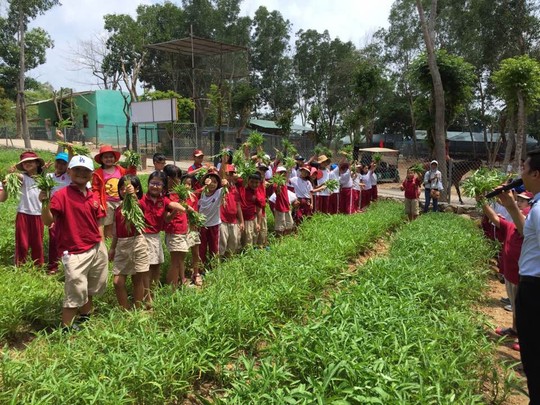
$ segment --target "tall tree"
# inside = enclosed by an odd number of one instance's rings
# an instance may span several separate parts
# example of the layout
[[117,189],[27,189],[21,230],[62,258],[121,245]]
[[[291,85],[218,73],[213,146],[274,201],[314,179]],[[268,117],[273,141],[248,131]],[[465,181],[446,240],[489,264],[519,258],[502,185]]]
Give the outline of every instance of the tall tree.
[[[16,101],[17,123],[17,132],[24,140],[25,148],[31,148],[26,112],[25,89],[27,71],[45,62],[45,49],[52,47],[52,42],[46,32],[39,28],[29,30],[28,26],[31,20],[44,13],[54,6],[59,4],[59,0],[8,0],[9,7],[6,18],[0,18],[0,25],[2,29],[3,54],[0,58],[6,63],[5,54],[12,62],[14,55],[14,49],[18,50],[18,65],[9,64],[7,69],[17,73],[16,88],[17,92]],[[31,53],[27,54],[28,41],[31,41]]]
[[[426,18],[421,0],[416,0],[417,8],[421,27],[427,52],[427,57],[429,69],[431,75],[433,86],[434,112],[435,120],[434,146],[435,158],[440,162],[446,162],[446,152],[445,105],[445,99],[441,76],[438,68],[435,47],[435,24],[437,13],[437,0],[431,0],[431,5],[429,19]],[[447,172],[446,163],[439,166],[442,175],[445,191],[447,188]]]
[[260,106],[269,106],[275,120],[282,111],[294,108],[295,96],[292,65],[289,43],[291,26],[289,21],[284,19],[279,11],[269,11],[266,7],[262,6],[256,10],[252,25],[251,49],[252,79],[254,86],[258,91],[260,99]]
[[505,100],[509,109],[517,114],[517,122],[515,152],[515,156],[513,166],[515,171],[520,167],[522,156],[525,151],[523,147],[526,141],[525,135],[527,123],[527,112],[540,104],[540,63],[537,61],[527,56],[520,56],[502,61],[500,69],[493,74],[493,80],[497,87],[497,91]]

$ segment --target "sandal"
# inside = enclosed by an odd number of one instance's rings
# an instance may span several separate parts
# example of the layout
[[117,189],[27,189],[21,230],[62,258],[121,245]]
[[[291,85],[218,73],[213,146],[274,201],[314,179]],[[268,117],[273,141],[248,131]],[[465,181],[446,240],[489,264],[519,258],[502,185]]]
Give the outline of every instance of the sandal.
[[509,327],[508,328],[498,327],[495,331],[496,334],[500,336],[509,337],[517,337],[517,333],[513,328]]
[[192,281],[195,286],[202,286],[203,282],[201,275],[198,274],[198,275],[192,278]]

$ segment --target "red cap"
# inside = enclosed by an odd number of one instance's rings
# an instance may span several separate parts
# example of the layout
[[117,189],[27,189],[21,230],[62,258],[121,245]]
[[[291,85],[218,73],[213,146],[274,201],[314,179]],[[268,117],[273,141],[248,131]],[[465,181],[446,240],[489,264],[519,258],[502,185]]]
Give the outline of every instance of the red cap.
[[529,200],[533,198],[535,196],[531,193],[533,192],[526,191],[517,195],[517,197],[518,197]]
[[204,154],[202,150],[198,149],[196,149],[195,151],[194,149],[193,156],[195,157],[204,156]]
[[20,161],[16,164],[16,168],[21,171],[23,171],[22,163],[28,161],[37,160],[41,163],[42,167],[45,163],[43,159],[38,156],[35,152],[31,151],[24,151],[20,156]]
[[236,172],[236,170],[235,166],[231,164],[227,164],[226,168],[226,172]]

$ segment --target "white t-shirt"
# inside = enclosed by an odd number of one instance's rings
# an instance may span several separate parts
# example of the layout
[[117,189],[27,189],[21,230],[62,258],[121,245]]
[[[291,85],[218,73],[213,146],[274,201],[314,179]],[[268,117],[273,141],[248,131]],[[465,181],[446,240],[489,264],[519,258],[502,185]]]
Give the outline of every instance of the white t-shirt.
[[220,208],[222,197],[224,190],[223,186],[209,196],[202,192],[198,204],[200,213],[205,215],[206,218],[205,227],[209,227],[221,224],[220,212]]
[[[289,190],[287,190],[288,194],[288,199],[290,204],[292,204],[298,199],[296,194]],[[275,203],[277,198],[276,193],[274,193],[268,198],[269,202]]]
[[[337,180],[338,182],[340,181],[339,168],[335,168],[334,170],[330,171],[329,178],[331,180]],[[339,194],[340,190],[340,187],[337,187],[339,188],[333,190],[332,193],[333,194]]]
[[290,183],[292,184],[294,188],[294,192],[298,198],[302,198],[309,199],[311,198],[311,194],[310,191],[314,189],[313,188],[311,181],[302,179],[303,178],[298,177],[294,177],[290,179]]
[[353,179],[353,183],[352,187],[354,191],[355,190],[360,191],[361,189],[360,183],[362,182],[362,179],[360,174],[356,174],[356,175]]
[[350,170],[349,169],[344,172],[345,173],[340,174],[339,180],[340,182],[340,186],[343,188],[349,188],[353,187],[353,181]]
[[372,186],[376,186],[377,184],[377,174],[376,176],[375,172],[372,172],[371,178],[371,182]]
[[51,196],[53,195],[59,190],[71,184],[71,179],[67,172],[57,177],[55,173],[48,173],[47,176],[52,177],[58,184],[51,191]]
[[23,174],[23,177],[21,189],[21,194],[17,212],[24,213],[30,215],[41,215],[42,204],[39,200],[40,191],[35,185],[34,179],[26,174]]
[[365,184],[365,190],[369,190],[372,188],[371,175],[372,177],[372,172],[371,170],[366,173],[368,174],[363,174],[359,177],[361,177],[361,181]]

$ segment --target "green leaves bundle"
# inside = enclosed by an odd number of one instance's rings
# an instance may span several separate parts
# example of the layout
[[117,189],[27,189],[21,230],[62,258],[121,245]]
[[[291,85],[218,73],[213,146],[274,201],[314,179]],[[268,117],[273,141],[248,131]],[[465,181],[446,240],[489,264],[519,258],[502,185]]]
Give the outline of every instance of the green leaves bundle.
[[188,220],[190,224],[191,225],[198,228],[204,226],[206,219],[205,215],[193,210],[188,210],[187,212]]
[[191,188],[182,183],[178,183],[172,187],[172,191],[178,195],[180,201],[183,202],[188,200],[193,194]]
[[33,176],[35,183],[35,187],[42,191],[46,193],[47,198],[43,202],[43,206],[47,206],[51,197],[51,193],[52,189],[58,185],[59,183],[55,181],[53,177],[48,175],[45,171],[43,173]]
[[233,158],[233,163],[235,166],[238,174],[243,180],[245,184],[249,177],[253,174],[257,173],[257,169],[255,165],[251,160],[247,160],[241,150],[239,150],[234,153]]
[[326,187],[329,191],[333,192],[339,189],[340,185],[339,181],[335,179],[330,179],[324,183]]
[[269,183],[278,187],[278,191],[280,187],[285,185],[287,184],[287,180],[285,175],[283,174],[274,174],[272,178],[269,181]]
[[201,182],[203,177],[208,173],[208,168],[204,167],[202,167],[195,175],[196,180],[200,183]]
[[333,155],[331,150],[327,147],[323,145],[319,144],[317,144],[314,149],[314,153],[319,156],[321,155],[325,155],[329,158],[333,157],[331,156]]
[[20,194],[21,193],[22,181],[17,173],[10,173],[6,175],[5,180],[5,189],[8,194],[8,198],[17,198]]
[[379,164],[382,160],[382,154],[380,153],[375,153],[374,155],[373,153],[372,159],[375,163]]
[[288,170],[292,168],[296,165],[296,161],[291,157],[286,157],[283,162],[286,169],[288,169]]
[[[132,225],[136,229],[137,233],[142,233],[146,226],[145,218],[137,199],[137,196],[134,194],[127,193],[124,197],[121,210],[122,215],[127,226]],[[130,184],[128,181],[126,184]]]
[[141,167],[141,155],[134,151],[130,150],[126,150],[123,154],[125,158],[126,165],[129,167],[133,166],[138,168]]
[[[91,153],[89,149],[85,146],[72,144],[71,147],[72,150],[74,155],[77,155],[91,157]],[[57,144],[65,149],[69,148],[70,144],[67,142],[62,141],[58,141]]]
[[264,143],[264,138],[262,134],[256,131],[255,131],[250,134],[250,135],[247,140],[247,144],[252,148],[255,148],[262,147]]
[[465,195],[473,198],[477,195],[483,196],[498,186],[502,184],[507,180],[508,176],[495,169],[481,168],[477,170],[463,182],[462,187]]
[[421,163],[417,163],[409,167],[409,171],[410,170],[415,173],[419,176],[423,176],[426,171],[426,170],[422,164]]
[[351,145],[347,145],[342,148],[339,153],[347,158],[348,161],[352,160],[353,156],[353,146]]
[[282,146],[284,155],[287,156],[293,156],[297,154],[298,152],[296,148],[294,146],[289,140],[285,139],[283,139],[282,142]]

